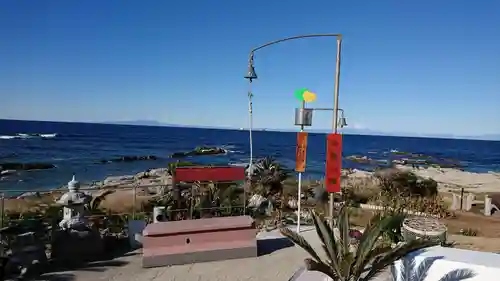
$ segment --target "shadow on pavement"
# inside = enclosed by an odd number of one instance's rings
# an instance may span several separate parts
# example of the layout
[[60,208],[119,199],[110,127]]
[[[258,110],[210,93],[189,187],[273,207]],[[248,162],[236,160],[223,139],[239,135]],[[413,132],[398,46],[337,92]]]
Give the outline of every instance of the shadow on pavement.
[[257,240],[258,257],[259,256],[266,255],[282,249],[294,246],[294,244],[287,238],[281,237],[283,238],[274,238]]
[[53,273],[57,272],[74,270],[75,271],[84,271],[101,272],[105,271],[109,267],[119,267],[128,264],[128,261],[114,260],[108,260],[104,261],[99,261],[82,263],[64,264],[66,265],[56,264],[50,266],[48,272]]

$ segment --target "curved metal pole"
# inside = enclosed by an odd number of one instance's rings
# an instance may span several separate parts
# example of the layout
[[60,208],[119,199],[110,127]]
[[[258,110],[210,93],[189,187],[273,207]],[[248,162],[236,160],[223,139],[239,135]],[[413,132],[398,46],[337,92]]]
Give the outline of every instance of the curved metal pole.
[[[248,180],[249,190],[252,182],[253,170],[253,116],[253,106],[252,99],[253,95],[252,90],[252,81],[250,78],[248,90],[248,94],[249,126],[249,135],[250,151],[250,155],[248,173]],[[244,202],[243,203],[243,215],[246,215],[246,187],[244,187],[243,198]]]
[[[342,34],[329,33],[324,34],[314,34],[302,35],[284,38],[272,41],[259,46],[254,48],[250,51],[249,58],[249,67],[252,71],[253,76],[248,77],[251,87],[252,80],[257,78],[253,68],[254,54],[256,51],[272,45],[292,40],[307,38],[328,37],[337,37],[337,48],[336,65],[335,74],[334,97],[334,111],[332,129],[334,133],[337,133],[338,121],[338,110],[339,112],[338,104],[339,88],[340,66],[341,44],[342,38]],[[251,101],[252,95],[250,92],[249,97],[250,111],[249,109],[250,125],[249,133],[250,135],[250,173],[252,170],[253,153],[252,136],[252,120]],[[329,207],[330,211],[331,223],[332,229],[334,224],[333,216],[334,204],[334,198],[333,193],[330,193],[330,203]],[[300,201],[300,194],[299,199]]]
[[269,42],[254,48],[250,51],[250,58],[254,52],[258,50],[269,46],[272,45],[287,41],[293,40],[306,38],[325,37],[336,37],[340,40],[342,39],[342,35],[340,34],[311,34],[307,35],[302,35],[284,38]]
[[[341,50],[341,46],[342,40],[340,36],[337,41],[336,67],[335,73],[334,98],[334,107],[333,128],[333,132],[337,135],[338,122],[339,100],[339,84],[340,72]],[[334,211],[334,194],[332,191],[329,195],[329,205],[330,225],[333,230],[334,227],[334,217],[333,219]]]

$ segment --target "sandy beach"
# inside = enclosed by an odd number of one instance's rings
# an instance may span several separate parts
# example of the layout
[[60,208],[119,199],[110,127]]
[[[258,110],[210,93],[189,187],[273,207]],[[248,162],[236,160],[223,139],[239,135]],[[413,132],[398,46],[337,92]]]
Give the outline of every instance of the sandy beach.
[[[500,173],[491,172],[485,173],[474,173],[451,168],[440,168],[430,167],[417,169],[410,166],[398,165],[395,167],[404,171],[410,171],[423,178],[431,178],[438,182],[438,187],[441,191],[445,191],[464,188],[467,192],[478,193],[493,193],[500,192]],[[372,176],[374,173],[358,170],[356,170],[348,176],[351,178],[366,178]]]
[[491,172],[485,173],[475,173],[449,168],[437,168],[431,167],[424,169],[416,169],[406,166],[400,166],[402,165],[396,167],[403,170],[410,170],[419,176],[436,180],[441,188],[465,188],[468,192],[485,193],[491,193],[500,192],[500,173]]

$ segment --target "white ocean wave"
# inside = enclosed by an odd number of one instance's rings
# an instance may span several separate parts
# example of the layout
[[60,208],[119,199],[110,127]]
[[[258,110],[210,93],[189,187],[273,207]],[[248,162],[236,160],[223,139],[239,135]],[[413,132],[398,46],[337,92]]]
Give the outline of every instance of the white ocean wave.
[[0,139],[8,140],[15,139],[23,139],[40,138],[45,139],[50,138],[54,138],[58,136],[58,134],[56,133],[18,133],[14,135],[0,135]]

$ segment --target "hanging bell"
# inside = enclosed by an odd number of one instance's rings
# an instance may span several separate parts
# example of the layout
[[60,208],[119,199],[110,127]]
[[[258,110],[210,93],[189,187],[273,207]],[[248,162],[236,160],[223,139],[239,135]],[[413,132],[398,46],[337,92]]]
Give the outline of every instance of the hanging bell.
[[340,119],[339,117],[339,121],[338,124],[339,122],[339,127],[342,128],[347,126],[346,118],[345,117],[341,117]]
[[250,81],[250,83],[253,79],[257,79],[257,75],[254,68],[253,64],[249,64],[248,71],[246,75],[244,77],[245,79],[249,79]]

